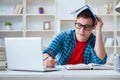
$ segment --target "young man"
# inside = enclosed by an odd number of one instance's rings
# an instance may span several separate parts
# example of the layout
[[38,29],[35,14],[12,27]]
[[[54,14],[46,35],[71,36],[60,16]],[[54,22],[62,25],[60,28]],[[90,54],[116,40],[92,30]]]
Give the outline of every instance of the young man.
[[[48,47],[48,48],[43,51],[44,55],[44,61],[46,66],[49,67],[55,67],[56,63],[57,65],[72,64],[76,64],[83,63],[87,64],[91,63],[104,64],[106,61],[107,56],[105,50],[102,38],[102,29],[103,23],[101,18],[97,16],[97,17],[99,20],[100,21],[96,23],[95,19],[89,10],[86,9],[77,15],[77,18],[75,22],[75,30],[65,31],[62,32],[56,36],[56,37],[51,43]],[[95,38],[95,36],[92,32],[95,28],[96,36]]]

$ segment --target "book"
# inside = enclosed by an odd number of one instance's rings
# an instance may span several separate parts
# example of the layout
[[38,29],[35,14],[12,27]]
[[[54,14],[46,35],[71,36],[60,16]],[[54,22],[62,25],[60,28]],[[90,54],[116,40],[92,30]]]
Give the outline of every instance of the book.
[[6,61],[0,61],[0,66],[6,66]]
[[16,6],[13,13],[16,14],[18,14],[20,6],[21,5],[16,5]]
[[113,44],[113,38],[107,38],[105,42],[105,47],[111,47]]
[[4,55],[0,55],[0,61],[5,61],[6,60],[6,56]]
[[94,18],[95,18],[96,22],[100,21],[99,20],[93,12],[93,11],[90,6],[86,4],[87,5],[85,5],[78,9],[72,12],[71,14],[73,14],[77,15],[83,11],[87,9],[88,10],[90,11]]
[[117,38],[118,46],[120,46],[120,37],[118,35]]
[[6,62],[4,61],[0,61],[0,70],[5,70],[6,68]]
[[105,64],[104,65],[100,64],[95,64],[91,63],[89,64],[83,64],[69,65],[65,65],[64,67],[69,70],[112,70],[113,68],[113,66]]
[[19,6],[18,14],[21,14],[23,9],[23,5],[21,3]]

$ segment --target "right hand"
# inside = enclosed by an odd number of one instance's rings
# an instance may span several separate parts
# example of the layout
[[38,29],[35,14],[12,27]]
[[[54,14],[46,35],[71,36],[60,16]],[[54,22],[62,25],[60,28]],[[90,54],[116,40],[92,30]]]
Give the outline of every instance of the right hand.
[[[45,60],[44,60],[44,63],[47,68],[54,68],[57,62],[55,59],[53,59],[50,55],[47,54],[44,54],[44,58]],[[48,57],[47,59],[46,57]],[[46,58],[46,59],[45,58]]]

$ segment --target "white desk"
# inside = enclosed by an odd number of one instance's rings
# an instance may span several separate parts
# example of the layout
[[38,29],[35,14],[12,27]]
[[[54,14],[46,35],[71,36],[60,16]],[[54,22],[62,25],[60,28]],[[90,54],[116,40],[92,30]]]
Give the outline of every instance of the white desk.
[[66,69],[58,71],[50,72],[33,72],[17,71],[0,71],[0,80],[120,80],[120,73],[112,70],[64,70]]
[[120,73],[112,70],[75,70],[77,71],[73,70],[75,71],[65,71],[64,74],[64,80],[120,80]]

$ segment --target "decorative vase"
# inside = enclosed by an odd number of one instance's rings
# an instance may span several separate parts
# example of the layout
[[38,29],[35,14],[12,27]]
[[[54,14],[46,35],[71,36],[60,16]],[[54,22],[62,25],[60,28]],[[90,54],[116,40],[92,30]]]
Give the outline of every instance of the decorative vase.
[[6,31],[7,30],[10,30],[11,28],[11,26],[5,26]]
[[42,7],[39,8],[39,13],[42,14],[44,14],[44,8]]
[[106,13],[106,14],[110,14],[111,13],[112,5],[111,3],[106,3],[108,4],[104,4],[105,9]]

